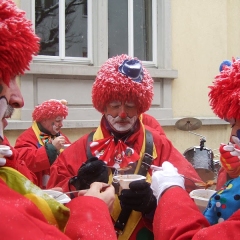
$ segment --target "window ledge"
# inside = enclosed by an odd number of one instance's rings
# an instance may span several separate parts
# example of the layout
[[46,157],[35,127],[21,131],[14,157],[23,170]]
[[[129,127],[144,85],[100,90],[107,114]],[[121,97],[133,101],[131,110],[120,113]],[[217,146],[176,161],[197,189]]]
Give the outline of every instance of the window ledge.
[[[99,120],[64,120],[64,124],[63,128],[93,128],[98,127],[99,123]],[[32,121],[11,120],[10,120],[8,120],[8,125],[5,130],[23,130],[28,128],[32,125]],[[202,121],[202,125],[229,125],[229,123],[225,121],[218,118],[197,118]],[[173,118],[175,119],[157,119],[161,126],[174,126],[175,124],[179,119]]]
[[[100,67],[92,66],[81,65],[74,63],[69,64],[63,63],[46,63],[35,62],[30,64],[30,70],[25,72],[26,74],[30,74],[59,75],[63,75],[84,76],[96,76],[98,71],[99,71]],[[173,79],[178,77],[178,70],[168,69],[147,68],[150,74],[153,78],[169,78]]]

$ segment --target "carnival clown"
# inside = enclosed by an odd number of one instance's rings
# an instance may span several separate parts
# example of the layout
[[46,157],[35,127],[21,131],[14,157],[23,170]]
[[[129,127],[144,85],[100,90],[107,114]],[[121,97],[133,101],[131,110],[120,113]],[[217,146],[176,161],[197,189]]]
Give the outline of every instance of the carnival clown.
[[68,113],[67,101],[63,99],[62,100],[50,99],[36,106],[32,114],[33,121],[32,126],[23,132],[16,140],[15,149],[18,151],[20,160],[24,160],[31,171],[34,172],[38,179],[38,183],[37,185],[41,188],[46,188],[47,182],[49,178],[50,172],[50,167],[64,148],[65,144],[70,144],[70,140],[61,131],[63,124],[63,120],[67,117]]
[[[24,101],[19,89],[17,76],[23,75],[25,71],[29,69],[33,56],[38,54],[39,48],[39,38],[33,33],[31,21],[25,19],[25,14],[22,10],[18,9],[12,1],[1,1],[0,6],[0,80],[2,81],[0,85],[0,153],[0,167],[9,167],[17,170],[20,172],[33,182],[37,181],[35,176],[27,167],[24,161],[18,160],[18,152],[12,147],[4,134],[4,130],[8,124],[8,119],[11,118],[15,108],[20,108],[24,106]],[[14,89],[8,92],[6,89]]]
[[[147,239],[153,239],[153,234],[151,230],[151,225],[156,207],[156,199],[150,187],[151,175],[151,164],[161,166],[164,160],[168,159],[171,162],[178,168],[180,173],[199,182],[201,180],[192,166],[184,157],[181,153],[176,150],[165,134],[160,134],[160,132],[144,124],[142,119],[149,116],[141,116],[150,108],[153,97],[153,80],[148,71],[143,67],[142,63],[139,59],[123,54],[109,59],[101,66],[92,88],[92,99],[93,105],[102,115],[100,123],[97,129],[77,140],[61,154],[51,167],[51,175],[48,183],[48,187],[62,187],[65,191],[69,191],[69,185],[73,185],[78,189],[82,189],[89,188],[92,182],[98,181],[112,183],[115,187],[117,195],[115,201],[112,216],[118,239],[140,239],[147,236]],[[125,189],[121,190],[118,183],[111,182],[116,171],[122,174],[137,174],[145,176],[147,180],[135,181],[129,184],[130,189]],[[193,183],[186,181],[187,188],[191,190],[195,187]]]
[[220,73],[216,76],[212,86],[209,86],[210,89],[209,96],[210,105],[213,111],[218,117],[227,121],[231,124],[231,132],[229,142],[229,144],[221,144],[219,149],[220,153],[220,160],[222,167],[219,172],[218,177],[216,189],[220,189],[227,181],[240,175],[240,109],[240,63],[239,59],[232,58],[232,62],[227,60],[222,62],[220,66]]

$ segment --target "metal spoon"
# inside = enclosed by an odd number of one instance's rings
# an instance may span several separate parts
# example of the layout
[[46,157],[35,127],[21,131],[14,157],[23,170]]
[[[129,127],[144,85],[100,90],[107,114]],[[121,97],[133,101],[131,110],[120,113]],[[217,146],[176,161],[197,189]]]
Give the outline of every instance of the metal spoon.
[[[76,193],[79,192],[80,190],[69,191],[69,192],[62,192],[62,193],[59,193],[59,195],[51,195],[54,199],[58,199],[61,196],[66,194]],[[49,195],[50,195],[50,194]]]
[[[207,185],[205,182],[196,182],[192,179],[181,174],[179,175],[188,180],[189,180],[195,184],[195,186],[199,187],[203,187]],[[157,171],[162,171],[163,169],[163,168],[158,166],[152,165],[146,164],[148,163],[143,162],[145,165],[149,166],[152,170]]]
[[132,166],[128,166],[123,168],[118,168],[111,166],[105,166],[108,168],[117,170],[118,172],[125,171],[132,169]]

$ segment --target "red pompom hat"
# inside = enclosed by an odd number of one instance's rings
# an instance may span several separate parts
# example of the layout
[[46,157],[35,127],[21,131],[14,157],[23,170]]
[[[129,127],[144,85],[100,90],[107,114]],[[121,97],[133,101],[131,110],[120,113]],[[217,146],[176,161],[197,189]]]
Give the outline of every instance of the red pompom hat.
[[112,101],[129,102],[134,102],[137,107],[139,114],[145,112],[150,108],[153,97],[153,80],[148,71],[143,67],[141,62],[136,58],[129,57],[129,56],[124,54],[122,55],[113,57],[108,59],[102,66],[97,74],[92,90],[92,99],[93,105],[99,112],[103,113],[106,105]]
[[32,55],[36,55],[39,50],[39,38],[36,36],[31,28],[33,24],[25,18],[25,12],[17,8],[16,4],[11,0],[0,0],[0,79],[2,79],[5,84],[9,85],[10,79],[18,75],[24,74],[25,70],[29,69],[29,64],[32,59]]
[[61,100],[52,99],[45,101],[41,104],[35,107],[35,108],[32,114],[32,117],[34,121],[41,122],[41,121],[49,119],[58,117],[59,116],[64,118],[65,119],[68,114],[68,112],[67,101],[63,99]]
[[213,82],[213,86],[209,86],[210,90],[209,95],[208,93],[211,108],[216,115],[220,118],[229,121],[232,119],[240,119],[240,60],[233,58],[231,66],[225,65],[222,71],[215,77],[215,81]]

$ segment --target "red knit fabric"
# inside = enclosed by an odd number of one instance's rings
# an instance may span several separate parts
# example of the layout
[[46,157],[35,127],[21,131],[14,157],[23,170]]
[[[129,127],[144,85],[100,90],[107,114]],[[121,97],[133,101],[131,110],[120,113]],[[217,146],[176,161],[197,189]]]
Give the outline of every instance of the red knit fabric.
[[60,116],[64,118],[68,115],[68,109],[66,105],[59,100],[54,99],[50,99],[50,100],[45,101],[41,104],[35,107],[35,108],[32,114],[32,117],[34,121],[40,122],[43,120],[54,118]]
[[240,60],[233,58],[232,65],[230,66],[225,66],[223,70],[215,77],[215,81],[213,82],[213,86],[209,86],[210,90],[209,95],[208,93],[211,108],[215,114],[219,117],[223,119],[240,119]]
[[92,99],[93,105],[99,112],[103,113],[106,106],[109,102],[114,101],[119,101],[123,102],[130,101],[134,101],[138,109],[138,113],[141,114],[149,109],[153,98],[153,80],[147,70],[143,66],[143,79],[141,83],[135,82],[130,78],[118,71],[119,66],[123,63],[124,60],[136,59],[123,54],[109,59],[104,63],[98,73],[92,89]]
[[9,0],[0,0],[0,78],[8,85],[11,78],[24,73],[25,70],[29,69],[29,64],[32,59],[32,55],[36,55],[39,49],[39,38],[36,36],[31,28],[33,24],[25,18],[25,12],[18,9],[13,1]]

